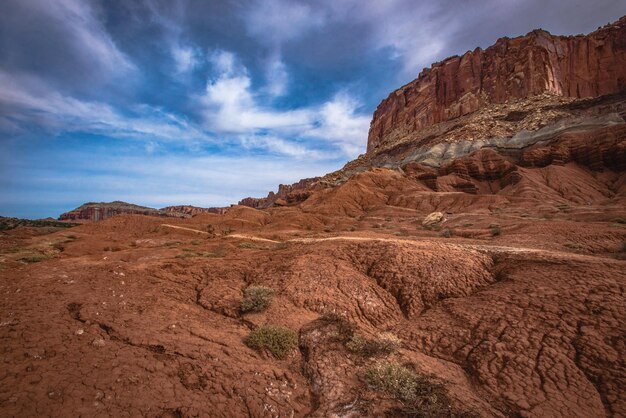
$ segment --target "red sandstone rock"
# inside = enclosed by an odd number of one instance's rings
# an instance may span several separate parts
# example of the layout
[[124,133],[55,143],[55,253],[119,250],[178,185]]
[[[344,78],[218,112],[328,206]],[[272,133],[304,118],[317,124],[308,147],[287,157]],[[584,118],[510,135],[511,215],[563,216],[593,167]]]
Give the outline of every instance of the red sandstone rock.
[[248,197],[241,200],[238,204],[241,205],[260,209],[269,207],[275,204],[279,200],[282,205],[298,203],[305,200],[309,197],[310,193],[308,190],[319,181],[319,177],[303,179],[290,185],[280,184],[276,193],[270,191],[267,197],[263,198],[258,198]]
[[186,215],[172,213],[119,201],[106,203],[102,202],[98,203],[92,202],[87,203],[71,211],[64,213],[59,216],[59,220],[78,221],[98,221],[109,218],[113,216],[124,214],[135,214],[151,216],[166,217],[183,217]]
[[205,208],[188,205],[181,205],[177,206],[170,206],[162,208],[159,210],[175,215],[179,215],[184,216],[186,215],[193,216],[204,213],[224,214],[228,208],[214,207],[209,208]]
[[[626,89],[626,16],[615,23],[585,36],[554,36],[543,30],[536,30],[524,36],[511,39],[502,38],[484,51],[478,48],[463,55],[449,58],[422,71],[417,79],[390,94],[378,107],[372,120],[368,140],[368,153],[384,147],[397,130],[405,136],[431,125],[471,113],[488,104],[503,103],[513,99],[521,99],[545,93],[572,98],[594,97],[619,92]],[[512,115],[512,119],[524,115]]]

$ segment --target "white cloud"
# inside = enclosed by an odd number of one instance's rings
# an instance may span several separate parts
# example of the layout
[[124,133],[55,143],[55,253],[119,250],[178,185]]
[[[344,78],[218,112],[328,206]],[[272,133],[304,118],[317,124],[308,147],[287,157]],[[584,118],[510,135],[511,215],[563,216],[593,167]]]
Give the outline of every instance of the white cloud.
[[272,97],[278,97],[287,93],[289,77],[285,63],[281,60],[280,56],[275,56],[270,59],[266,65],[265,74],[266,72],[266,84],[267,82],[266,91]]
[[233,54],[225,51],[217,51],[210,55],[214,66],[221,74],[208,82],[203,100],[206,107],[205,113],[207,125],[212,130],[223,133],[251,133],[258,130],[268,129],[293,130],[306,127],[311,121],[312,116],[310,111],[305,110],[275,111],[263,108],[258,105],[251,90],[251,80],[245,67],[237,64]]
[[194,48],[189,46],[173,45],[171,48],[172,57],[178,74],[186,73],[194,69],[199,63],[199,55],[198,51]]
[[118,73],[122,71],[131,70],[135,68],[134,64],[130,61],[126,55],[119,50],[101,23],[96,17],[88,2],[77,0],[50,0],[52,1],[28,2],[31,6],[48,15],[51,19],[56,21],[63,30],[69,32],[68,38],[75,48],[80,49],[93,60],[110,71]]
[[330,101],[325,103],[318,112],[318,117],[319,123],[314,127],[306,132],[304,135],[318,138],[338,144],[345,154],[351,156],[355,156],[364,150],[363,147],[364,142],[367,138],[371,117],[356,113],[359,105],[357,101],[345,92],[340,92]]
[[124,115],[106,103],[79,100],[44,87],[34,79],[14,76],[0,71],[0,103],[6,108],[1,117],[2,124],[14,123],[35,124],[53,131],[64,132],[86,132],[121,138],[169,141],[212,141],[211,137],[185,119],[157,108],[145,105],[136,106],[132,111],[133,115]]
[[320,156],[325,154],[311,150],[321,146],[339,149],[343,155],[353,157],[363,150],[366,141],[370,118],[357,112],[360,103],[346,92],[339,93],[331,100],[320,105],[286,110],[278,110],[259,104],[259,96],[253,92],[249,75],[245,67],[239,64],[234,54],[223,51],[216,51],[211,56],[216,70],[222,72],[207,83],[206,91],[201,100],[205,108],[205,126],[210,130],[218,133],[235,134],[243,144],[252,144],[293,156]]

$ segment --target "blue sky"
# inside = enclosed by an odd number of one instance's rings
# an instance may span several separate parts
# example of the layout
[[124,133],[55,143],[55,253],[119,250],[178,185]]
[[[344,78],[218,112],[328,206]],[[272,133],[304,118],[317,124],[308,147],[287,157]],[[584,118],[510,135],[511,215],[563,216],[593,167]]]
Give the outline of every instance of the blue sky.
[[33,218],[55,216],[88,201],[121,200],[154,207],[181,204],[222,207],[247,196],[263,196],[279,184],[328,173],[365,151],[370,118],[379,102],[395,89],[415,78],[421,69],[448,56],[492,44],[498,37],[521,35],[539,26],[557,34],[587,33],[626,14],[623,1],[483,0],[479,1],[337,0],[300,1],[190,0],[1,0],[0,27],[0,215]]

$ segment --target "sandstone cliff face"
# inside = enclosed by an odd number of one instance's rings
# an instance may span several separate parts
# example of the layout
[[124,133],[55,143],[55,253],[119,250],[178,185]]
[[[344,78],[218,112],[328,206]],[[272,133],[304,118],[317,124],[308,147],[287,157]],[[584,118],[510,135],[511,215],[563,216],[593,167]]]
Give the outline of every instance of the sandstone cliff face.
[[432,125],[466,115],[491,104],[498,104],[543,94],[569,98],[584,98],[616,93],[626,89],[626,16],[617,21],[586,36],[555,36],[543,30],[536,30],[526,35],[512,39],[502,38],[484,51],[478,48],[463,55],[449,58],[422,71],[417,79],[392,93],[378,107],[374,114],[368,138],[368,153],[379,151],[408,138],[414,133]]

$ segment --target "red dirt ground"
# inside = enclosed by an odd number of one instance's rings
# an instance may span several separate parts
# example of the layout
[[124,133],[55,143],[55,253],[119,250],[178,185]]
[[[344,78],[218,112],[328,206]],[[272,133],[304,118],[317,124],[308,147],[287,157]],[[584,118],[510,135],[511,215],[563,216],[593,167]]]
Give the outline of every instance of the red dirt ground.
[[[579,183],[598,190],[591,204],[576,204],[568,193],[591,193],[570,182],[567,190],[535,199],[525,182],[543,182],[555,190],[550,170],[584,170],[571,166],[534,169],[508,194],[471,195],[459,192],[434,192],[398,172],[379,169],[358,175],[338,188],[322,190],[299,206],[259,210],[234,206],[224,215],[201,214],[191,219],[164,219],[137,215],[122,216],[61,231],[23,227],[3,233],[0,243],[0,336],[1,340],[0,407],[1,416],[343,416],[408,415],[407,404],[369,386],[363,376],[367,366],[385,357],[433,379],[446,390],[439,416],[605,417],[626,415],[626,309],[625,212],[621,191],[608,198],[600,180],[578,174]],[[298,332],[299,345],[282,361],[251,349],[243,342],[252,329],[264,324],[284,325]],[[345,322],[367,339],[387,331],[401,340],[400,348],[390,354],[371,358],[352,352],[337,338]],[[242,314],[239,309],[245,287],[259,284],[275,290],[271,306],[265,312]],[[443,223],[425,230],[420,223],[433,209],[445,212]],[[344,321],[327,321],[328,312]]]

